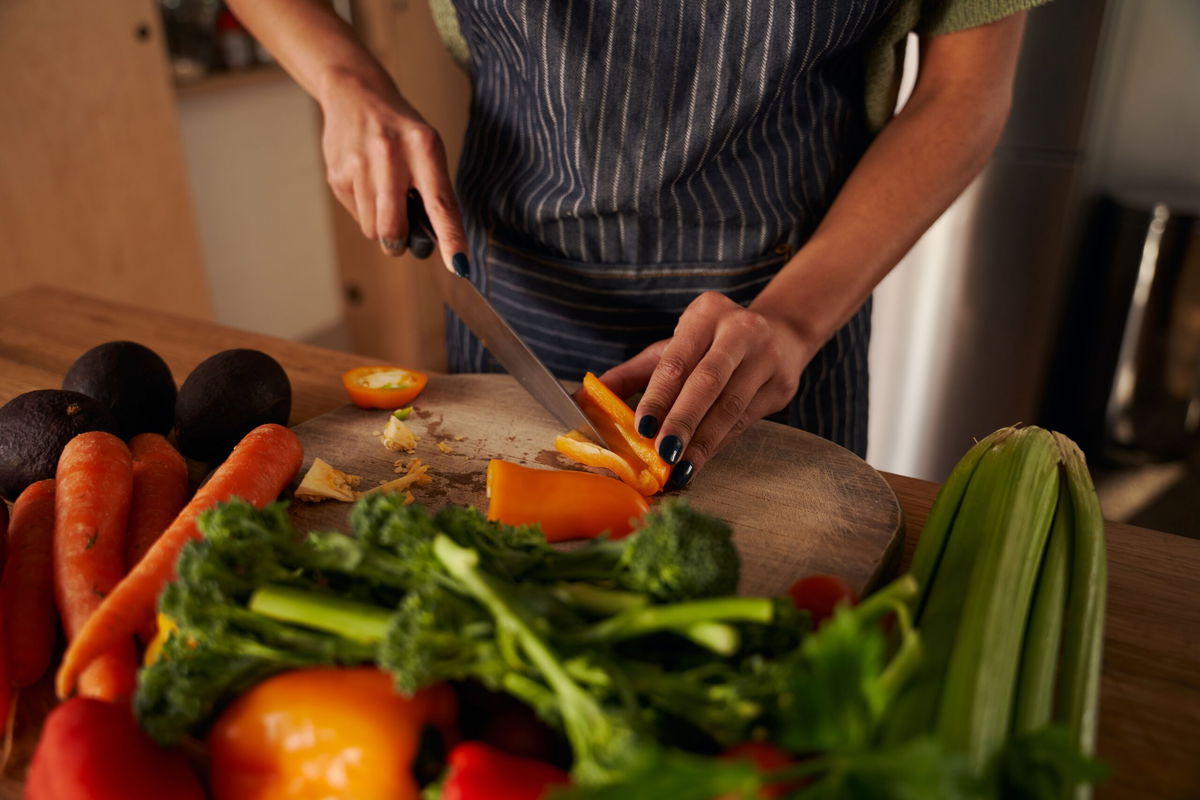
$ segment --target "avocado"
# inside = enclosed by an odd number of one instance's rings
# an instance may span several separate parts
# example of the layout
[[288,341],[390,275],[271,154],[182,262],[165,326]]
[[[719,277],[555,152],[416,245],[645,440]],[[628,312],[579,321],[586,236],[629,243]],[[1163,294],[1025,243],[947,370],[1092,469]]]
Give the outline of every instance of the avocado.
[[224,459],[236,444],[253,428],[266,423],[287,424],[291,407],[291,385],[285,371],[275,359],[260,351],[249,349],[232,349],[215,354],[198,365],[188,376],[180,388],[175,406],[175,436],[177,446],[186,457],[202,461],[216,461]]
[[51,389],[27,392],[14,398],[0,409],[0,497],[13,501],[29,484],[55,476],[59,456],[67,443],[78,434],[96,430],[116,434],[119,428],[111,411],[100,402],[79,392]]
[[109,408],[116,419],[120,436],[127,440],[140,433],[153,432],[167,435],[172,427],[177,389],[169,367],[159,355],[144,345],[128,341],[112,341],[93,347],[78,358],[65,374],[62,388],[83,393],[101,402]]

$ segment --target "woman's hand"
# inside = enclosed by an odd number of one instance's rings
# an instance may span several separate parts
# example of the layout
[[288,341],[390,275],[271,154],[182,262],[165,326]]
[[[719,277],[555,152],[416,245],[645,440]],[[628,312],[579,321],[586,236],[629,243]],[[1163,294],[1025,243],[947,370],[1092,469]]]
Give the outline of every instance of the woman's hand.
[[462,274],[466,269],[466,243],[460,214],[448,174],[446,154],[439,135],[401,95],[386,77],[369,80],[354,74],[340,75],[320,97],[325,119],[323,145],[328,181],[336,197],[359,224],[365,237],[376,240],[387,254],[401,255],[410,239],[405,199],[412,188],[420,194],[432,224],[447,268]]
[[681,316],[672,338],[659,341],[628,361],[599,376],[618,396],[626,397],[645,387],[635,415],[640,434],[656,438],[660,456],[675,466],[668,487],[681,488],[718,451],[753,422],[784,407],[796,393],[801,372],[817,350],[784,318],[744,308],[718,292],[706,292],[695,299]]

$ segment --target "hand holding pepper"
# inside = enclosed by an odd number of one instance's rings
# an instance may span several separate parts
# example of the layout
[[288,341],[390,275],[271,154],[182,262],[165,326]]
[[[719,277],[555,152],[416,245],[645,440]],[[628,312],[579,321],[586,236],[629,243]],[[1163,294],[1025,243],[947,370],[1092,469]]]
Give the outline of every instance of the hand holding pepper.
[[784,407],[796,392],[802,371],[816,350],[786,320],[778,316],[744,308],[722,294],[707,291],[692,302],[681,316],[673,337],[655,343],[633,358],[607,371],[600,379],[623,398],[645,389],[636,411],[638,433],[655,437],[660,457],[674,466],[667,489],[683,488],[710,458],[753,422]]

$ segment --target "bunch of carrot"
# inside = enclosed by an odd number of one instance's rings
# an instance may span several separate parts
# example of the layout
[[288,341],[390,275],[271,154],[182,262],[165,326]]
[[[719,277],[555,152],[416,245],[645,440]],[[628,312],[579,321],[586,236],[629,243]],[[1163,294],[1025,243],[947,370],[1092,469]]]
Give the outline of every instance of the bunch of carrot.
[[176,559],[185,542],[200,535],[195,522],[201,511],[236,495],[261,508],[276,498],[300,469],[303,448],[288,428],[269,423],[251,431],[189,501],[187,464],[169,441],[159,434],[143,433],[126,443],[106,432],[89,432],[70,440],[60,457],[55,478],[30,485],[17,499],[6,533],[4,515],[0,514],[0,562],[5,567],[0,582],[0,711],[7,716],[12,690],[36,682],[52,664],[57,630],[56,609],[69,642],[55,684],[61,698],[77,693],[48,716],[29,771],[26,795],[30,800],[198,798],[204,793],[182,754],[161,750],[135,724],[128,699],[134,690],[138,661],[135,639],[151,626],[160,590],[174,577]]
[[60,458],[55,478],[30,485],[16,501],[6,536],[0,519],[0,537],[8,551],[0,584],[0,712],[7,712],[11,690],[31,685],[47,671],[55,654],[56,608],[69,644],[56,682],[60,698],[73,693],[109,701],[130,697],[134,688],[138,659],[134,636],[151,630],[158,593],[174,574],[174,560],[185,542],[200,535],[194,523],[199,512],[235,495],[261,507],[276,498],[298,471],[303,454],[298,440],[285,426],[264,425],[251,432],[189,501],[187,463],[165,437],[152,433],[139,434],[127,444],[105,432],[83,433],[68,443]]

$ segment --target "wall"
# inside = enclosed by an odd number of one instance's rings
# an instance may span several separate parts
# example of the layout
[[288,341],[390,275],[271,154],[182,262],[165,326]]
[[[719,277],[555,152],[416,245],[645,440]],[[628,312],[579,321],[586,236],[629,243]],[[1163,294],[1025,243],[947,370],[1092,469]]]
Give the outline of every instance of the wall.
[[1188,187],[1200,193],[1200,4],[1194,0],[1110,0],[1110,25],[1097,89],[1092,128],[1092,160],[1087,177],[1092,191],[1116,191],[1154,187]]
[[332,229],[320,155],[318,108],[299,87],[279,72],[273,71],[258,79],[179,91],[177,104],[193,202],[217,321],[237,328],[293,339],[315,338],[338,326],[342,316]]

